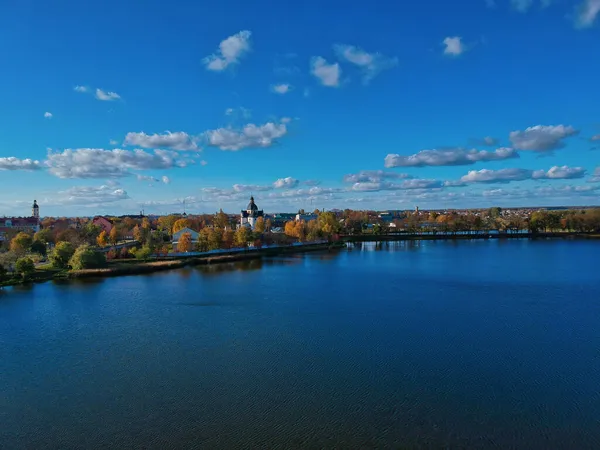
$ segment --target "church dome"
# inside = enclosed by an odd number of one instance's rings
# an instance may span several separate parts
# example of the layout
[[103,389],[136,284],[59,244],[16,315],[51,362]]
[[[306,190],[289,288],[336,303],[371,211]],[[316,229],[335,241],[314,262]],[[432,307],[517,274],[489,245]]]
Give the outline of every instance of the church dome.
[[247,207],[247,210],[250,211],[258,211],[258,207],[257,206],[254,202],[254,198],[252,197],[251,196],[250,202]]

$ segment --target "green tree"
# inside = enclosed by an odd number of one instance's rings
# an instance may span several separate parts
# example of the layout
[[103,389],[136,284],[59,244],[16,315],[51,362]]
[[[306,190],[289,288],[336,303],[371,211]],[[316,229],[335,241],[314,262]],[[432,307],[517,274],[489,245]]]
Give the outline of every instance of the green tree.
[[329,236],[339,233],[341,227],[337,218],[335,214],[331,212],[321,212],[318,217],[318,221],[319,227],[323,234]]
[[44,228],[37,232],[34,236],[34,240],[40,241],[41,242],[45,244],[52,243],[54,243],[54,235],[52,230],[48,228]]
[[175,215],[169,215],[167,216],[161,216],[158,220],[158,225],[160,229],[170,234],[173,228],[174,224],[179,218],[179,216]]
[[94,249],[89,244],[85,244],[78,247],[70,259],[69,264],[73,270],[93,269],[106,267],[107,263],[104,253]]
[[208,236],[209,250],[214,250],[222,248],[222,234],[219,229],[216,229],[212,228],[214,229],[209,229],[210,232]]
[[238,246],[246,248],[248,241],[250,237],[250,233],[247,227],[245,226],[240,226],[236,232],[235,233],[234,243]]
[[15,264],[15,270],[25,279],[35,272],[35,267],[34,263],[31,258],[25,257],[18,259]]
[[7,272],[7,271],[4,266],[0,264],[0,280],[1,280],[6,276]]
[[134,251],[134,256],[139,260],[145,261],[149,259],[149,258],[152,254],[152,249],[148,246],[146,245],[140,248],[139,248]]
[[95,244],[97,237],[101,234],[102,228],[96,225],[92,222],[88,222],[83,228],[82,231],[85,242],[89,244]]
[[53,267],[61,269],[64,269],[68,267],[69,261],[73,255],[75,251],[73,245],[69,242],[58,242],[50,255],[50,260]]
[[42,256],[46,256],[47,252],[47,247],[45,243],[37,239],[32,242],[31,248],[30,246],[32,252],[38,254]]
[[500,207],[493,207],[488,210],[488,216],[493,219],[500,217],[502,210]]
[[203,228],[199,234],[197,246],[197,250],[201,252],[205,252],[209,250],[209,237],[211,230],[212,229],[207,228]]
[[31,246],[33,241],[31,236],[24,232],[20,232],[11,240],[10,245],[10,250],[18,254],[23,254],[29,250]]

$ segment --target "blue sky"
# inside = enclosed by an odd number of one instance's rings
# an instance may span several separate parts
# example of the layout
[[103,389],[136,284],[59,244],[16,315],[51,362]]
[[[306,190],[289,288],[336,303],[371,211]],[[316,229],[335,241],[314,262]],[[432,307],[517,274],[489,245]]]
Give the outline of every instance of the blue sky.
[[600,35],[600,0],[487,0],[395,2],[156,1],[108,0],[96,5],[70,1],[8,0],[0,5],[0,114],[0,215],[26,215],[34,197],[40,203],[42,215],[76,215],[177,212],[185,198],[190,212],[239,211],[253,193],[259,206],[269,211],[294,211],[301,208],[407,209],[506,206],[598,204],[600,189],[600,105],[598,44]]

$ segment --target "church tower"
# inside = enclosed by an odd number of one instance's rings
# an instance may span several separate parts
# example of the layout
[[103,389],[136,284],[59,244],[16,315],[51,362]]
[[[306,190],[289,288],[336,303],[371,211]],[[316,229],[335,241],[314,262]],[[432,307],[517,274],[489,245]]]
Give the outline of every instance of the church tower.
[[38,219],[39,221],[39,207],[36,200],[35,199],[33,204],[32,211],[32,217]]

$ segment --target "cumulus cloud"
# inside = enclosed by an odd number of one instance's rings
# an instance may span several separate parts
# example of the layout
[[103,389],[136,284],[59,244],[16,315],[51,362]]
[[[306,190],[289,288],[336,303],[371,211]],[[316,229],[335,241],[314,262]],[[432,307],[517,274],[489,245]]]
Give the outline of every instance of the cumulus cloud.
[[162,176],[161,179],[162,183],[166,184],[170,184],[171,181],[169,177],[167,176]]
[[206,66],[207,70],[216,71],[222,71],[228,68],[228,67],[239,63],[241,57],[249,51],[251,47],[250,39],[251,37],[251,32],[247,30],[243,30],[229,37],[219,43],[219,48],[217,52],[203,59],[203,62]]
[[450,56],[458,56],[465,52],[466,50],[465,46],[462,41],[461,37],[455,36],[457,37],[447,37],[443,40],[444,50],[443,54]]
[[360,182],[354,183],[351,189],[354,191],[360,191],[364,192],[367,191],[398,190],[434,189],[441,188],[443,185],[441,181],[429,179],[409,179],[399,183],[393,183],[385,181],[373,182]]
[[44,114],[44,118],[49,119],[51,119],[53,116],[53,114],[49,112],[45,112]]
[[412,178],[410,175],[403,173],[390,172],[381,170],[365,170],[354,174],[348,174],[344,176],[343,181],[349,183],[378,182],[389,179],[407,179]]
[[591,27],[594,23],[597,17],[600,12],[600,0],[584,0],[577,5],[575,13],[575,24],[577,28],[587,28]]
[[205,134],[209,146],[217,147],[222,150],[237,151],[246,148],[256,147],[260,148],[269,147],[286,134],[287,130],[286,124],[282,123],[277,123],[269,122],[263,125],[259,126],[253,124],[249,124],[240,129],[235,129],[230,127],[207,131]]
[[296,187],[299,183],[299,181],[298,180],[291,177],[287,177],[285,178],[281,178],[277,180],[273,183],[273,186],[278,189],[286,188],[287,189]]
[[121,98],[120,95],[114,92],[109,91],[105,91],[99,88],[97,88],[95,94],[96,99],[103,101],[112,101],[117,100]]
[[30,159],[21,159],[14,157],[0,157],[0,170],[7,170],[14,171],[18,170],[33,171],[41,169],[42,167],[39,161]]
[[570,167],[566,166],[554,166],[547,171],[541,170],[534,171],[532,175],[532,179],[570,179],[583,178],[585,174],[586,170],[581,167]]
[[90,206],[107,203],[111,203],[125,200],[130,198],[125,190],[108,185],[103,185],[98,187],[86,186],[78,186],[72,187],[67,190],[58,192],[57,196],[53,200],[58,204],[66,204]]
[[397,58],[390,58],[378,53],[369,53],[360,48],[350,45],[337,44],[333,47],[339,59],[349,62],[361,68],[363,72],[363,81],[367,83],[384,70],[395,66],[399,63]]
[[548,179],[571,179],[582,178],[585,174],[585,169],[579,167],[555,166],[547,171],[541,170],[536,171],[525,169],[513,168],[494,170],[483,169],[478,171],[469,171],[467,175],[461,177],[460,181],[467,183],[507,183],[513,181]]
[[513,131],[509,134],[509,138],[514,147],[519,150],[532,151],[543,153],[548,153],[565,146],[564,140],[569,137],[576,135],[580,132],[571,126],[560,125],[550,126],[537,125],[521,131]]
[[156,150],[152,153],[137,149],[132,151],[120,149],[109,150],[101,149],[82,148],[78,149],[67,149],[62,152],[56,153],[50,152],[45,163],[51,173],[60,178],[117,178],[131,175],[131,170],[148,170],[167,169],[187,166],[190,162],[179,159],[178,154],[173,152],[162,150]]
[[316,77],[320,81],[322,85],[330,87],[338,87],[340,83],[341,69],[338,63],[328,64],[326,60],[322,57],[318,56],[311,59],[311,74]]
[[150,135],[143,132],[130,132],[126,135],[124,143],[126,145],[137,146],[145,148],[165,148],[175,150],[187,151],[188,150],[199,150],[197,143],[197,139],[184,132],[178,132],[172,133],[168,131],[164,134],[154,134]]
[[512,7],[517,11],[523,13],[527,12],[531,7],[533,4],[533,0],[511,0]]
[[74,91],[81,93],[85,93],[89,92],[89,88],[86,86],[78,85],[74,87]]
[[273,85],[271,88],[274,93],[280,94],[284,94],[289,93],[292,87],[290,84],[283,83],[281,84]]
[[519,158],[518,152],[511,148],[500,148],[494,151],[478,150],[474,149],[470,150],[459,148],[442,150],[437,149],[429,150],[423,150],[415,154],[407,156],[403,156],[398,154],[390,154],[385,157],[385,167],[389,168],[398,167],[415,167],[438,166],[451,166],[470,165],[481,161],[485,162]]

